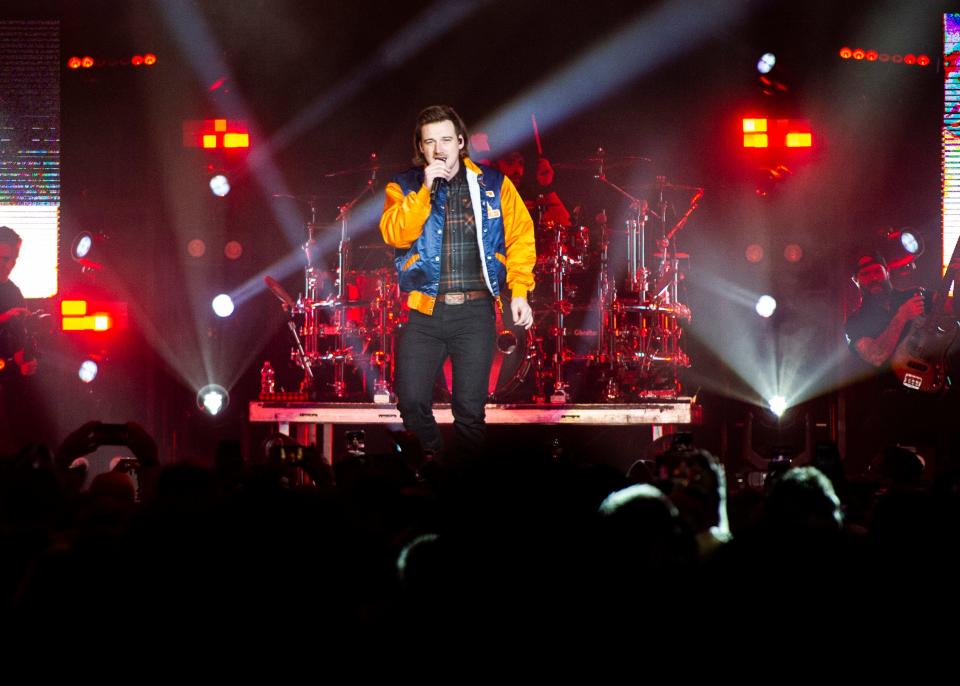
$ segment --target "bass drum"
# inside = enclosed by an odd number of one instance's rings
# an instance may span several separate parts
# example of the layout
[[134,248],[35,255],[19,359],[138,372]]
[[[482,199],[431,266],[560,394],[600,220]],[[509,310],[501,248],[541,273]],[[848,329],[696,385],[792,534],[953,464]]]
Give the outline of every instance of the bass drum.
[[495,403],[531,401],[532,393],[525,382],[533,366],[535,348],[531,346],[530,331],[513,325],[509,308],[505,303],[503,315],[503,326],[498,316],[498,325],[496,346],[488,383],[489,401]]
[[[488,400],[492,403],[517,402],[530,401],[532,397],[532,390],[526,382],[530,376],[534,361],[535,352],[531,344],[531,332],[521,327],[514,326],[508,300],[504,298],[504,310],[501,316],[498,312],[496,345],[488,381]],[[450,402],[452,386],[452,365],[449,357],[444,363],[442,370],[442,379],[438,380],[438,387],[435,392],[436,399],[441,402]]]

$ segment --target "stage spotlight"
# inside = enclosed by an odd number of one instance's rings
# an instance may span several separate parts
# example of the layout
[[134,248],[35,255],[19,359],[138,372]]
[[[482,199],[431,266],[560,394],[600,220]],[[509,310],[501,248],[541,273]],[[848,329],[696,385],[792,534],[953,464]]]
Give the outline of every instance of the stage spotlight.
[[769,399],[768,406],[772,413],[779,418],[781,417],[787,409],[787,401],[782,395],[775,395]]
[[784,258],[791,263],[798,263],[803,257],[803,249],[799,244],[791,243],[784,247]]
[[206,248],[206,243],[201,239],[197,238],[189,241],[187,245],[187,251],[190,256],[194,258],[200,258],[205,254]]
[[229,405],[229,394],[223,387],[217,384],[209,384],[199,390],[197,394],[197,407],[201,410],[212,416],[216,416]]
[[74,240],[72,245],[71,252],[73,259],[78,261],[86,257],[89,253],[93,245],[93,235],[85,231],[79,234]]
[[774,67],[776,63],[776,58],[774,54],[769,52],[762,55],[757,62],[757,70],[762,74],[768,74]]
[[880,252],[887,264],[887,268],[892,272],[905,268],[909,270],[914,269],[915,259],[923,253],[925,247],[922,237],[911,227],[898,228],[892,227],[881,231],[882,238]]
[[102,263],[94,260],[95,257],[103,258],[103,244],[108,239],[104,234],[87,231],[81,231],[74,239],[71,245],[70,253],[73,260],[79,263],[85,271],[96,271],[102,268]]
[[757,314],[765,318],[771,317],[774,313],[777,307],[777,302],[772,296],[764,294],[758,299],[755,308]]
[[210,179],[209,184],[210,188],[214,195],[220,197],[224,197],[230,192],[231,188],[230,184],[226,176],[222,174],[217,174]]
[[224,318],[229,317],[234,312],[235,306],[231,297],[226,294],[219,294],[212,300],[212,307],[217,316]]
[[909,253],[915,256],[922,254],[923,250],[923,245],[922,238],[918,235],[904,228],[900,233],[900,242],[904,249]]
[[79,368],[78,375],[82,382],[88,384],[92,382],[97,376],[99,368],[97,363],[91,359],[86,359],[81,364]]

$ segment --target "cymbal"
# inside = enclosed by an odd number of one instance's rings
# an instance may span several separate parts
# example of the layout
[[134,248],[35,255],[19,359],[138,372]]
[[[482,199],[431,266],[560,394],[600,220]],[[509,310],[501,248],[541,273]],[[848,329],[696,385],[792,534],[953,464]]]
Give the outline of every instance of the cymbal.
[[409,166],[399,163],[382,163],[378,161],[370,161],[361,165],[331,172],[324,174],[322,178],[329,178],[347,175],[365,173],[370,173],[375,171],[392,172],[399,171]]
[[274,193],[271,197],[275,199],[288,199],[306,203],[315,203],[321,200],[330,200],[339,201],[343,198],[341,193],[325,192],[324,193],[304,194]]
[[[664,182],[661,186],[665,189],[693,191],[702,191],[705,189],[700,186],[696,186],[685,184],[681,184],[668,182]],[[648,187],[656,188],[660,187],[660,184],[654,183]]]
[[648,163],[653,162],[651,158],[645,156],[635,155],[624,155],[615,157],[596,156],[592,156],[568,162],[558,162],[553,164],[554,169],[559,169],[589,171],[595,171],[602,165],[605,170],[614,169],[619,169],[631,167],[641,163]]
[[528,209],[532,209],[536,207],[545,208],[558,207],[562,207],[563,205],[556,193],[552,193],[549,195],[543,196],[539,196],[535,199],[525,199],[524,202]]

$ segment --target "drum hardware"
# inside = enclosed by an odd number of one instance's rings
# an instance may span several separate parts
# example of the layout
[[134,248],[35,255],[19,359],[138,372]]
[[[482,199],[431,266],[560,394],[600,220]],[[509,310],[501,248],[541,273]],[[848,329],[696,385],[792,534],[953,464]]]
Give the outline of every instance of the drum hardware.
[[[588,229],[576,208],[569,226],[543,218],[552,205],[545,197],[529,205],[536,211],[538,289],[532,300],[537,317],[530,331],[497,321],[495,361],[488,393],[492,402],[570,403],[573,396],[590,394],[588,402],[630,402],[645,398],[675,397],[680,391],[678,370],[691,364],[681,345],[683,324],[691,319],[690,309],[678,297],[688,255],[677,252],[675,239],[696,208],[704,189],[672,183],[658,176],[652,201],[635,197],[606,177],[607,171],[649,160],[640,157],[610,158],[600,149],[582,163],[600,183],[617,191],[629,203],[630,215],[622,231],[609,229],[605,210],[596,215]],[[305,292],[297,301],[277,295],[286,311],[303,319],[300,328],[290,322],[295,344],[290,356],[304,371],[304,387],[341,401],[351,393],[349,373],[361,372],[363,388],[372,387],[374,403],[392,401],[396,337],[403,320],[403,307],[393,267],[351,272],[353,249],[347,230],[351,210],[370,190],[379,167],[373,156],[368,166],[331,173],[337,175],[367,171],[372,177],[356,198],[340,207],[337,217],[340,226],[336,268],[327,271],[321,263],[315,202],[307,226]],[[627,277],[619,294],[610,257],[611,236],[619,242],[621,234],[627,238]],[[671,211],[669,191],[694,191],[686,212],[671,227],[666,220]],[[389,250],[379,246],[366,246],[387,254]]]
[[505,355],[511,355],[516,351],[518,343],[517,337],[515,333],[507,328],[498,332],[496,343],[498,350]]

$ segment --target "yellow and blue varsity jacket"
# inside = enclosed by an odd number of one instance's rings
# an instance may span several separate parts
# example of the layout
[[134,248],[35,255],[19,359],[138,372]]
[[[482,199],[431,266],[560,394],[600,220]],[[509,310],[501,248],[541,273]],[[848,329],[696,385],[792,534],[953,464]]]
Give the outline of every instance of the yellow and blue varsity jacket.
[[[386,197],[380,227],[385,242],[396,249],[394,261],[398,271],[400,290],[409,293],[408,306],[424,314],[432,315],[439,285],[447,187],[442,183],[431,206],[430,189],[425,186],[423,169],[414,167],[396,176],[386,187]],[[480,257],[483,264],[482,274],[489,290],[498,301],[504,284],[510,288],[513,297],[525,297],[535,286],[533,271],[536,261],[534,229],[531,216],[511,181],[500,172],[490,167],[477,165],[465,157],[460,161],[464,165],[476,222]]]

